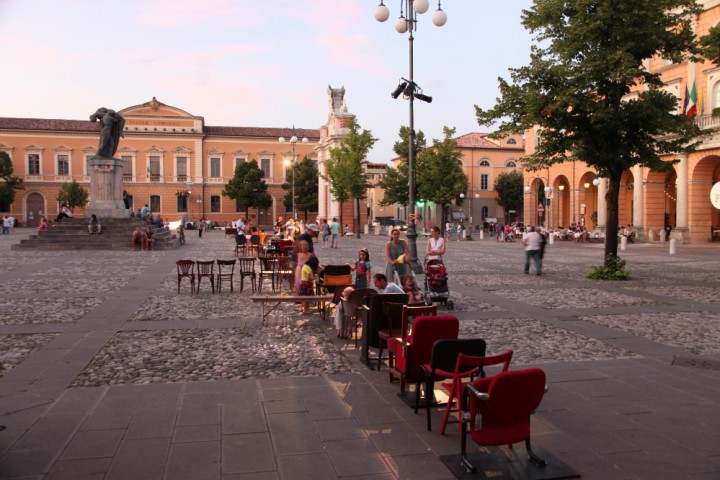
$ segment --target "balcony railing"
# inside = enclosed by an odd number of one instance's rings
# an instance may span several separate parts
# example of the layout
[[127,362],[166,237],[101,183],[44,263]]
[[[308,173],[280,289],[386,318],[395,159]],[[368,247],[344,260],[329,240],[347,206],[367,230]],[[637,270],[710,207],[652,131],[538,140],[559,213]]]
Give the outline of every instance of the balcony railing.
[[129,175],[123,175],[123,182],[132,182],[133,180],[133,175],[131,174],[127,174]]
[[720,117],[715,117],[711,115],[705,115],[701,116],[698,116],[695,121],[698,126],[702,129],[707,129],[720,127]]
[[149,180],[149,181],[154,182],[160,182],[161,177],[159,176],[161,175],[152,175],[152,174],[148,176]]

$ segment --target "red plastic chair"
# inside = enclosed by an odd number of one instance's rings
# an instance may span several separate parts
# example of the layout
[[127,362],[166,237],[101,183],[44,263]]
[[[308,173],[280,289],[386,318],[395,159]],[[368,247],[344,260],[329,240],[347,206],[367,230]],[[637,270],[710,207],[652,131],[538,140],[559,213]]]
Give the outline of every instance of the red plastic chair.
[[[507,445],[512,449],[512,444],[524,441],[530,460],[538,466],[545,466],[547,462],[532,452],[530,440],[530,416],[539,406],[546,390],[546,377],[543,370],[536,368],[522,370],[501,372],[492,377],[479,379],[467,385],[464,390],[463,400],[461,448],[462,464],[471,473],[478,471],[467,458],[466,443],[468,425],[471,438],[479,446],[492,446]],[[480,414],[482,421],[478,423],[475,418]]]
[[405,384],[409,382],[416,382],[419,376],[420,366],[430,362],[434,343],[438,340],[447,339],[458,339],[459,321],[455,316],[428,316],[414,319],[411,334],[403,339],[395,337],[388,339],[387,344],[388,350],[391,354],[388,369],[391,375],[400,380],[400,391],[401,395],[405,393]]
[[[509,350],[501,354],[490,356],[474,356],[463,353],[460,353],[457,358],[457,362],[453,373],[451,382],[444,382],[440,385],[448,392],[449,396],[441,427],[440,434],[444,435],[445,429],[448,423],[458,423],[458,420],[454,421],[450,421],[450,413],[455,412],[459,415],[462,392],[464,386],[463,379],[478,377],[486,378],[486,373],[484,367],[502,364],[502,371],[508,371],[513,352]],[[428,430],[430,430],[430,420],[428,420]],[[454,403],[458,403],[456,407],[452,407]]]

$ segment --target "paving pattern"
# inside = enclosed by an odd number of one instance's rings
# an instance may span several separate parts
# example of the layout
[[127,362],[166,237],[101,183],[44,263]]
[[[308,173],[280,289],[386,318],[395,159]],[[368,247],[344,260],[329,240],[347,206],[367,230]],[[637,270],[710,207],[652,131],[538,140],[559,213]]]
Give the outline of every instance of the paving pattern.
[[[386,478],[448,478],[445,468],[436,464],[438,452],[449,451],[432,437],[410,441],[410,433],[393,433],[407,449],[390,446],[380,432],[387,432],[388,409],[400,413],[400,422],[419,423],[394,407],[398,384],[388,384],[386,372],[371,372],[359,362],[354,343],[336,339],[332,328],[315,316],[301,316],[297,305],[282,304],[263,327],[249,287],[241,294],[237,277],[234,292],[212,293],[205,279],[200,294],[191,294],[186,280],[177,294],[176,259],[208,260],[233,258],[234,243],[220,232],[209,232],[202,240],[191,234],[181,250],[160,252],[35,252],[10,250],[10,245],[29,230],[0,238],[0,403],[10,428],[0,434],[0,477],[14,480],[22,478],[138,478],[132,451],[150,453],[134,443],[137,425],[150,430],[165,417],[170,422],[158,451],[157,475],[147,478],[318,478],[317,468],[325,468],[328,478],[381,474]],[[522,274],[524,255],[520,242],[450,241],[445,259],[461,337],[483,337],[491,354],[513,349],[513,365],[544,366],[553,383],[547,405],[537,416],[542,445],[568,454],[586,478],[658,479],[675,478],[680,464],[689,478],[716,478],[719,471],[716,412],[720,391],[713,369],[667,370],[675,357],[693,365],[715,365],[720,358],[720,256],[714,246],[680,246],[678,256],[669,256],[662,245],[634,244],[621,254],[632,274],[628,282],[597,282],[585,278],[590,265],[601,264],[603,245],[562,243],[547,246],[542,277]],[[315,248],[322,264],[353,263],[360,247],[368,247],[375,272],[384,271],[383,236],[343,239],[338,249]],[[307,437],[298,435],[295,428],[323,437],[322,455],[345,457],[367,448],[384,453],[379,457],[362,457],[355,470],[335,463],[305,470]],[[677,444],[656,438],[650,447],[643,443],[660,425],[693,424]],[[255,471],[250,458],[238,463],[231,443],[261,431],[268,438],[241,444],[266,462]],[[232,418],[258,406],[267,418],[241,425]],[[656,461],[675,455],[681,449],[682,460],[659,471]],[[284,431],[277,422],[289,415],[296,420]],[[403,464],[409,456],[428,455],[422,463]],[[321,424],[325,418],[363,427],[347,431],[348,424]],[[207,454],[192,459],[182,445]],[[382,402],[360,387],[369,382]],[[306,385],[322,386],[322,401]],[[706,419],[692,423],[691,415],[707,411]],[[327,396],[338,393],[346,406],[341,407]],[[236,390],[254,393],[242,402]],[[55,426],[66,433],[48,436]],[[306,414],[319,424],[304,424]],[[628,396],[620,393],[625,386],[634,390]],[[643,375],[626,381],[635,370]],[[440,437],[454,447],[456,440]]]

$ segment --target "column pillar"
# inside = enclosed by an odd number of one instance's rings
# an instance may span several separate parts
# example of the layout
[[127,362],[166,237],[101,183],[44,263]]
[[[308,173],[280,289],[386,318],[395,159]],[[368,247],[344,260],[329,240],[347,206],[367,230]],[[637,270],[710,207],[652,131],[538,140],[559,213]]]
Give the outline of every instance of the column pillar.
[[637,240],[645,240],[645,231],[643,218],[644,206],[643,207],[644,199],[643,178],[643,168],[639,165],[635,165],[632,170],[634,178],[633,203],[633,226]]
[[671,238],[678,239],[682,244],[684,238],[688,238],[688,155],[685,153],[677,155],[680,161],[676,166],[677,182],[676,224],[675,228],[671,233]]
[[597,216],[598,222],[595,229],[604,232],[606,228],[607,218],[607,203],[606,199],[607,189],[607,179],[603,178],[600,178],[600,182],[597,188],[597,196],[598,194],[597,203],[598,206],[597,211]]

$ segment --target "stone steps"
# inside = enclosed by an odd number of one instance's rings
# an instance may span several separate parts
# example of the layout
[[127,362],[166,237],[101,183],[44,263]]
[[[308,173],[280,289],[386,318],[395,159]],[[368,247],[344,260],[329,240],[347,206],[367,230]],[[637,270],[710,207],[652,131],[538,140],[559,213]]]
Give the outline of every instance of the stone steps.
[[[39,250],[127,250],[131,248],[131,235],[138,225],[144,230],[147,224],[141,220],[132,218],[122,219],[111,219],[101,220],[102,234],[89,234],[87,229],[88,219],[74,219],[65,219],[45,231],[40,231],[17,244],[10,247],[14,250],[34,249]],[[179,247],[178,236],[163,227],[153,226],[155,243],[154,248],[158,250],[171,250]]]

